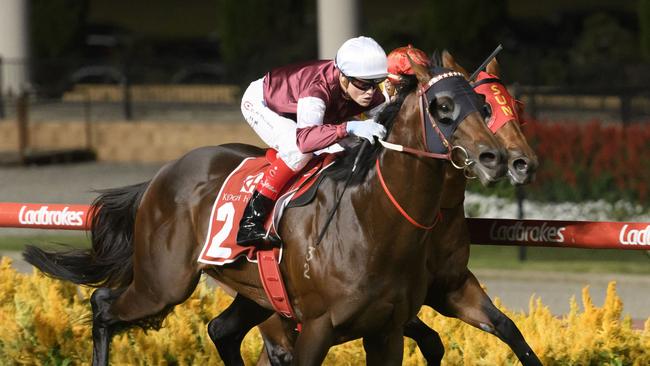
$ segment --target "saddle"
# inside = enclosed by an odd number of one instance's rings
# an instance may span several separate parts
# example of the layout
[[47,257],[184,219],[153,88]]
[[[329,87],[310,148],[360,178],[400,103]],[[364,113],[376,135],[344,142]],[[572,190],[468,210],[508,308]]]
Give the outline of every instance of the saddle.
[[[257,183],[261,180],[266,167],[276,159],[276,150],[268,149],[265,156],[246,158],[231,172],[222,185],[211,211],[209,226],[204,245],[198,260],[200,262],[215,265],[224,265],[233,262],[243,256],[250,262],[257,263],[265,290],[275,309],[284,316],[292,318],[294,314],[289,303],[278,266],[282,258],[283,246],[269,250],[259,250],[254,247],[242,247],[237,244],[236,239],[240,220]],[[317,156],[308,163],[294,179],[287,184],[281,193],[272,212],[267,219],[266,225],[267,231],[279,237],[277,229],[285,208],[302,206],[311,202],[314,198],[319,184],[324,176],[323,172],[335,162],[337,154],[323,154]]]
[[[264,156],[244,159],[238,167],[233,170],[223,183],[212,207],[209,228],[203,249],[198,260],[203,263],[222,265],[232,262],[244,255],[250,262],[256,262],[255,247],[239,247],[236,242],[236,236],[240,219],[257,183],[261,180],[264,170],[276,157],[276,150],[269,149]],[[318,186],[323,177],[322,172],[334,163],[336,154],[324,154],[316,157],[309,162],[294,179],[286,185],[266,223],[267,230],[277,235],[277,227],[286,207],[297,207],[305,205],[313,200]]]

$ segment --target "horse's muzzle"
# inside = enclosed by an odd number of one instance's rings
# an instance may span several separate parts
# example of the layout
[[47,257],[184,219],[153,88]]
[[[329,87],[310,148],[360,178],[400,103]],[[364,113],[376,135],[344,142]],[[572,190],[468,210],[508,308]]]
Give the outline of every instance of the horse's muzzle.
[[472,165],[474,174],[479,178],[482,184],[487,185],[491,184],[504,177],[507,172],[507,161],[505,149],[499,149],[482,145],[478,145],[477,148],[478,155],[476,163]]
[[515,151],[509,150],[508,169],[508,176],[512,185],[521,185],[530,183],[534,180],[536,171],[538,166],[538,162],[536,157],[529,157],[516,150]]

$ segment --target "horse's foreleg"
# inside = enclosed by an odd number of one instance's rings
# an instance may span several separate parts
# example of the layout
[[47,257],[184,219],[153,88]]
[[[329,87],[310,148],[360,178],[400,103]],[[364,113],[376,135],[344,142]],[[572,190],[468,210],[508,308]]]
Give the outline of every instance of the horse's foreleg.
[[541,366],[542,364],[538,357],[527,343],[521,333],[512,320],[495,307],[491,300],[483,290],[475,276],[470,272],[466,282],[457,290],[448,293],[444,305],[440,308],[436,306],[434,308],[443,314],[456,317],[465,322],[478,328],[495,335],[509,346],[524,366]]
[[366,355],[366,365],[394,365],[398,366],[402,364],[404,342],[402,329],[396,329],[387,333],[381,332],[380,333],[372,336],[367,336],[363,338],[363,344]]
[[263,351],[257,363],[257,366],[263,366],[272,365],[274,366],[289,365],[293,357],[293,346],[296,340],[297,332],[295,331],[296,323],[292,320],[282,317],[276,313],[267,320],[258,326],[261,335],[264,342],[264,346]]
[[218,316],[209,322],[208,327],[208,332],[211,339],[215,345],[225,365],[244,365],[240,351],[241,343],[251,328],[268,318],[273,312],[238,294],[229,307]]
[[314,366],[321,365],[334,341],[334,331],[328,312],[320,317],[303,322],[301,331],[294,347],[294,357],[291,365],[310,366]]
[[440,365],[444,354],[444,346],[438,333],[432,329],[426,324],[416,317],[404,326],[404,336],[411,338],[417,343],[418,347],[426,360],[428,365]]

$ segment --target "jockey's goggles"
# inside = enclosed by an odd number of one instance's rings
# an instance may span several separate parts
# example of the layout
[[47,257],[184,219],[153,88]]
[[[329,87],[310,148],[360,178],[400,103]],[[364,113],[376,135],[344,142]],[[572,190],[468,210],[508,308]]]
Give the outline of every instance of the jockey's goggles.
[[377,89],[380,83],[384,81],[386,78],[370,79],[361,79],[353,77],[345,76],[353,86],[362,91],[366,91],[370,89]]

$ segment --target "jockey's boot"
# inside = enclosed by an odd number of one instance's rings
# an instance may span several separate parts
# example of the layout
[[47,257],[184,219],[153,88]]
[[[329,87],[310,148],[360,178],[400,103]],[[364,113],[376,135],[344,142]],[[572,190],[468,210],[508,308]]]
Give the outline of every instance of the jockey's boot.
[[264,225],[267,217],[273,209],[276,201],[283,187],[296,174],[278,157],[267,169],[264,173],[263,179],[258,183],[240,221],[237,237],[237,243],[242,246],[255,246],[259,249],[267,249],[280,246],[280,239],[274,235],[268,235]]
[[267,233],[264,225],[266,218],[273,208],[276,201],[255,190],[245,210],[239,225],[239,230],[237,236],[237,243],[242,246],[255,246],[261,249],[266,248],[279,246],[279,238],[271,234],[267,237]]

